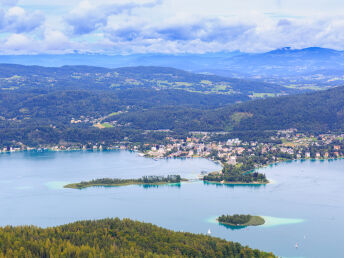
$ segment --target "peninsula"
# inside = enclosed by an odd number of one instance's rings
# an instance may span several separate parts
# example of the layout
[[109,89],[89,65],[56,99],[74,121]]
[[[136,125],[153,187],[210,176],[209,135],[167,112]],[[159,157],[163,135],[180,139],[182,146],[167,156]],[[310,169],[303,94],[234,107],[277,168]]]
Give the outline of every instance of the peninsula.
[[168,184],[179,183],[183,181],[187,181],[186,179],[182,179],[179,175],[169,175],[167,176],[143,176],[142,178],[136,179],[120,179],[116,178],[112,179],[110,178],[96,179],[89,181],[83,181],[79,183],[75,183],[66,185],[63,187],[65,188],[81,189],[95,186],[106,186],[104,187],[111,186],[116,186],[139,185],[157,185]]
[[223,215],[219,217],[218,217],[217,221],[221,224],[223,224],[233,226],[257,226],[262,225],[266,222],[265,221],[262,217],[258,216],[246,215],[240,215],[237,214],[233,215]]

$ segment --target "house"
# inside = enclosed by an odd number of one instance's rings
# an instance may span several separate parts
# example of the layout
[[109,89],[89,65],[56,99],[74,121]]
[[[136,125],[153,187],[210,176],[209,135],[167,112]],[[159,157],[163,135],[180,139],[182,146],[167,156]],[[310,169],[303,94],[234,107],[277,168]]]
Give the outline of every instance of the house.
[[241,147],[237,147],[239,148],[236,148],[236,152],[240,155],[241,154],[245,151],[245,148]]
[[228,161],[226,162],[230,165],[236,165],[237,161],[237,157],[235,156],[230,156]]

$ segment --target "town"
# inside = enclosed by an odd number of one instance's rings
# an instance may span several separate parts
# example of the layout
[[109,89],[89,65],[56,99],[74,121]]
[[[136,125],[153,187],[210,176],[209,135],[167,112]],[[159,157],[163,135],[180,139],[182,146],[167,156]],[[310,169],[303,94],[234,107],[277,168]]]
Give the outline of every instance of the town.
[[[225,132],[190,132],[188,137],[184,138],[176,138],[169,136],[169,132],[165,132],[167,136],[163,144],[145,143],[131,143],[127,141],[118,142],[111,144],[106,143],[81,145],[82,144],[64,144],[53,146],[41,146],[37,148],[29,147],[17,142],[14,146],[1,147],[0,152],[3,153],[21,151],[42,151],[46,150],[55,151],[87,150],[100,151],[119,149],[139,152],[139,155],[156,159],[167,158],[206,158],[220,163],[226,170],[236,169],[243,173],[271,164],[287,160],[302,159],[334,159],[344,157],[344,134],[321,134],[316,136],[299,132],[295,129],[277,131],[270,136],[269,141],[265,140],[257,140],[245,141],[238,138],[226,138]],[[215,141],[214,136],[223,135],[224,141]]]
[[235,165],[244,157],[257,156],[265,157],[270,156],[272,160],[277,162],[289,159],[319,159],[338,158],[343,156],[343,144],[344,134],[323,134],[316,137],[311,135],[307,136],[302,133],[298,133],[296,129],[278,131],[276,135],[271,137],[272,140],[280,140],[281,144],[258,142],[260,141],[242,141],[238,138],[232,139],[222,142],[208,142],[211,137],[211,133],[201,132],[185,139],[176,139],[169,137],[170,144],[164,145],[152,145],[149,151],[145,151],[145,155],[154,158],[165,158],[184,157],[188,158],[195,157],[202,157],[220,161],[224,164]]

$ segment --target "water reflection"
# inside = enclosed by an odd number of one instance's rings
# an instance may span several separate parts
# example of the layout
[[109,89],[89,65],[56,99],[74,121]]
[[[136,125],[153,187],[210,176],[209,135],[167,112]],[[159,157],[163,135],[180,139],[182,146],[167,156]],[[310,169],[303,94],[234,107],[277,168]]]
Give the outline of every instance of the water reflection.
[[203,184],[206,186],[226,187],[228,188],[241,187],[257,189],[262,187],[266,187],[266,184],[237,184],[223,183],[211,182],[207,181],[203,181]]
[[[107,189],[114,188],[119,188],[132,186],[136,186],[141,187],[145,189],[150,189],[155,188],[155,189],[164,187],[169,188],[181,188],[181,183],[174,183],[170,184],[142,184],[122,185],[107,185],[101,186],[103,185],[97,185],[79,189],[80,188],[76,188],[76,190],[85,190],[91,188],[109,188]],[[62,189],[64,185],[68,184],[69,183],[54,182],[50,182],[46,184],[49,188],[56,189]]]
[[173,184],[155,184],[157,185],[151,184],[147,184],[137,185],[139,186],[145,188],[143,189],[159,188],[164,187],[177,188],[181,188],[181,183],[177,183]]
[[221,222],[217,223],[221,226],[222,226],[233,231],[237,230],[241,230],[245,228],[249,229],[248,228],[248,226],[234,226],[226,224],[220,223]]

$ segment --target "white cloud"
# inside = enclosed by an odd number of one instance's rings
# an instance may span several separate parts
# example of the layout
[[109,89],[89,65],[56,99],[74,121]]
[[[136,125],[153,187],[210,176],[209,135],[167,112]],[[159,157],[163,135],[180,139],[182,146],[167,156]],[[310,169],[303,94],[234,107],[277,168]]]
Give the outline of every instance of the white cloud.
[[5,10],[0,8],[0,31],[7,32],[21,33],[25,32],[29,32],[35,29],[41,25],[44,21],[44,17],[42,13],[38,11],[30,12],[31,13],[26,12],[22,7],[15,6]]
[[152,2],[141,3],[137,2],[119,3],[117,1],[113,3],[101,4],[97,4],[87,0],[79,3],[79,5],[71,11],[69,15],[66,18],[66,22],[72,27],[75,34],[85,34],[90,33],[106,25],[107,25],[108,18],[109,16],[129,12],[135,8],[152,7],[162,2],[161,0],[157,0]]
[[66,35],[65,36],[62,32],[54,30],[48,30],[46,31],[45,31],[43,43],[44,44],[44,48],[48,51],[52,50],[57,51],[67,51],[69,50],[70,51],[73,46],[72,44]]
[[20,34],[11,34],[13,35],[9,36],[7,40],[5,41],[4,46],[5,49],[14,50],[31,49],[31,45],[30,47],[31,42],[29,38],[24,35]]

